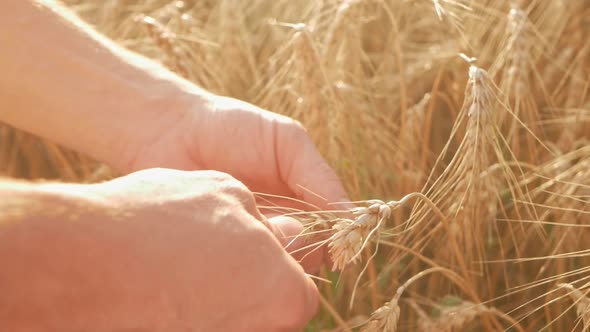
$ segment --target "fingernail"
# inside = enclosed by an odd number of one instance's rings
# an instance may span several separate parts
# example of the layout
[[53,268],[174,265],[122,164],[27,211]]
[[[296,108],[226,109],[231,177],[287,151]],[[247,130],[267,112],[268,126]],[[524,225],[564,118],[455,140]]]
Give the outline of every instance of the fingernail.
[[269,219],[269,222],[273,228],[275,235],[284,246],[288,244],[294,240],[303,230],[303,226],[300,222],[295,219],[291,217],[283,216],[278,216]]

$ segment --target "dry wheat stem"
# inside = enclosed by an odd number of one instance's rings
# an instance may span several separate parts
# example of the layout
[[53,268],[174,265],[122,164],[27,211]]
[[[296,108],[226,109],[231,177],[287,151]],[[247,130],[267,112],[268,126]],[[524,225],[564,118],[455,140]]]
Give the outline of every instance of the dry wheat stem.
[[[361,261],[380,271],[379,278],[394,281],[433,266],[447,266],[461,273],[461,288],[476,307],[480,297],[494,299],[494,305],[511,313],[518,308],[520,322],[527,331],[581,331],[583,316],[576,320],[573,310],[565,310],[567,295],[550,302],[541,299],[556,292],[578,294],[567,287],[556,289],[553,283],[585,280],[589,274],[588,236],[589,171],[590,47],[590,3],[586,0],[415,0],[302,0],[297,2],[258,0],[249,3],[230,0],[137,0],[63,0],[102,33],[134,51],[156,59],[213,93],[239,98],[302,121],[321,152],[338,172],[352,198],[393,197],[422,188],[425,196],[410,209],[396,209],[386,221],[367,217],[355,230],[362,238],[350,242],[356,247],[340,265]],[[70,180],[99,180],[91,175],[97,163],[19,131],[2,127],[0,131],[0,173],[20,177],[59,177]],[[340,278],[338,284],[321,290],[332,311],[325,310],[312,322],[312,330],[352,329],[353,323],[382,292],[374,277],[367,281],[374,288],[356,287],[365,269],[352,269],[343,274],[328,274],[329,279]],[[299,218],[304,224],[304,239],[329,239],[303,245],[307,251],[331,242],[336,234],[335,224],[352,228],[359,214],[344,222],[339,217],[347,211],[305,212],[277,207],[262,200],[262,208]],[[423,290],[414,287],[418,298],[435,298],[449,293],[439,275],[428,279]],[[379,314],[399,320],[398,331],[416,330],[416,316],[385,308]],[[476,69],[466,78],[464,64],[454,60],[460,51],[477,55],[477,67],[490,68],[487,77]],[[478,317],[485,332],[502,330],[484,323],[498,315],[491,313]],[[351,291],[358,299],[371,297],[371,301],[356,301],[354,310],[346,310]],[[427,112],[422,111],[420,97],[432,95]],[[154,20],[138,24],[132,19],[141,14]],[[489,89],[489,94],[479,99],[475,86]],[[95,175],[106,178],[112,176],[99,170]],[[298,24],[267,24],[271,22],[302,22]]]
[[146,15],[141,14],[136,17],[135,20],[142,23],[146,28],[150,36],[157,46],[161,48],[165,55],[171,58],[172,63],[170,65],[176,72],[184,77],[189,77],[189,71],[184,64],[182,59],[185,55],[179,54],[180,49],[174,46],[172,41],[176,38],[176,34],[172,32],[154,18]]
[[570,284],[558,284],[557,287],[565,289],[569,292],[568,294],[573,300],[576,307],[576,312],[580,319],[582,320],[584,332],[590,331],[590,299],[585,295],[589,292],[584,293]]
[[361,330],[361,332],[396,332],[397,328],[397,324],[400,316],[400,312],[399,301],[404,292],[412,283],[429,274],[437,272],[444,272],[444,274],[450,274],[452,279],[457,277],[453,272],[445,268],[439,267],[433,267],[420,272],[410,278],[396,290],[396,292],[392,299],[381,307],[374,311],[366,325]]
[[460,331],[468,324],[480,315],[487,314],[492,314],[502,318],[520,331],[523,330],[516,321],[509,316],[501,312],[494,308],[482,304],[478,304],[463,300],[459,304],[451,305],[437,305],[436,307],[439,311],[436,318],[431,318],[413,301],[409,302],[420,317],[418,324],[421,332],[447,332]]

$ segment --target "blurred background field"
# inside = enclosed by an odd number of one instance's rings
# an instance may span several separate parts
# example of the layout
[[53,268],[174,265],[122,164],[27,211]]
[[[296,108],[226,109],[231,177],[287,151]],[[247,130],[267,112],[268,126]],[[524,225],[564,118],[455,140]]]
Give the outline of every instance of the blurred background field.
[[[373,235],[364,234],[361,259],[337,274],[327,267],[320,275],[333,283],[319,282],[325,302],[308,331],[342,331],[373,328],[365,324],[373,312],[392,299],[401,285],[414,276],[420,276],[399,297],[399,323],[375,329],[379,331],[590,331],[590,125],[590,0],[270,0],[66,0],[66,4],[96,28],[125,47],[157,60],[182,76],[215,93],[240,98],[267,109],[293,117],[304,124],[321,151],[342,178],[353,200],[394,200],[416,191],[424,195],[395,208]],[[0,172],[16,177],[91,182],[117,176],[107,167],[74,152],[6,126],[0,126]]]

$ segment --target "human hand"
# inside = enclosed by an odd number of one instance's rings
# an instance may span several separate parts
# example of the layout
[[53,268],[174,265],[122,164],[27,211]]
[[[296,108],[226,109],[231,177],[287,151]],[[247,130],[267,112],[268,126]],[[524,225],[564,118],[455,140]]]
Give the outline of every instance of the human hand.
[[[178,112],[169,112],[169,117],[164,110],[153,122],[148,118],[142,121],[163,123],[159,128],[157,124],[148,126],[156,137],[152,142],[140,142],[138,147],[132,150],[135,154],[128,164],[126,171],[155,167],[164,167],[189,170],[202,169],[211,169],[228,173],[248,186],[251,191],[284,196],[302,200],[323,209],[335,209],[330,203],[347,201],[347,196],[337,176],[321,156],[304,128],[297,122],[287,117],[261,109],[248,103],[231,98],[212,95],[203,100],[201,96],[190,110],[178,117]],[[167,119],[176,115],[175,121]]]
[[287,254],[270,230],[279,233],[281,225],[272,226],[258,213],[252,193],[242,184],[224,173],[210,171],[190,172],[162,169],[152,169],[134,173],[111,181],[93,185],[60,185],[58,191],[69,197],[81,197],[53,204],[69,212],[58,218],[17,223],[0,233],[0,238],[22,239],[10,254],[0,246],[0,253],[7,253],[7,257],[0,257],[8,266],[17,266],[16,270],[0,272],[3,294],[0,303],[0,320],[9,326],[26,327],[31,331],[109,331],[129,329],[160,331],[294,331],[302,329],[317,309],[318,293],[314,284],[295,260]]
[[[200,169],[212,169],[230,174],[248,186],[251,191],[267,194],[284,196],[303,201],[320,209],[339,209],[338,205],[331,205],[330,203],[347,201],[347,197],[337,176],[319,153],[303,127],[297,122],[287,117],[261,109],[250,104],[234,99],[216,96],[199,97],[196,104],[187,112],[175,110],[168,113],[160,111],[157,116],[147,117],[143,120],[147,125],[141,124],[138,128],[151,131],[158,137],[134,148],[134,158],[129,159],[127,171],[153,167],[164,167],[189,170]],[[323,262],[323,251],[320,247],[309,255],[301,254],[297,258],[305,257],[302,263],[308,271],[316,271]],[[264,205],[276,204],[290,207],[311,208],[288,200],[279,200],[266,197]]]
[[[234,99],[216,96],[201,89],[146,58],[123,49],[99,34],[54,1],[11,0],[9,13],[0,20],[0,39],[4,48],[1,59],[0,92],[11,92],[0,96],[0,121],[83,153],[112,166],[121,172],[128,173],[145,168],[162,167],[189,170],[211,169],[228,173],[244,183],[253,191],[302,199],[322,209],[331,208],[327,203],[346,200],[346,196],[337,178],[321,157],[303,128],[293,120]],[[43,54],[43,61],[39,61],[37,54]]]

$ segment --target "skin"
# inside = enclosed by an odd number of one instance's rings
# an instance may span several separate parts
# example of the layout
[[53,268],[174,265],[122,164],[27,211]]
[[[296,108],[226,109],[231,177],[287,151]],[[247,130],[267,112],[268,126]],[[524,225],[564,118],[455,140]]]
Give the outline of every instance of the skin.
[[[0,182],[0,229],[0,320],[8,330],[45,331],[99,331],[129,329],[157,331],[183,330],[200,331],[297,331],[305,325],[317,308],[317,289],[296,260],[283,248],[303,227],[289,218],[266,219],[251,192],[288,196],[324,209],[333,207],[328,203],[346,201],[346,195],[337,177],[319,154],[303,127],[296,121],[231,98],[210,94],[141,56],[126,51],[89,28],[76,17],[50,1],[4,0],[0,14],[0,121],[78,150],[110,165],[127,176],[95,185]],[[309,271],[317,270],[323,258],[317,253],[301,263]],[[303,244],[298,242],[288,248],[295,250]]]
[[[31,184],[14,184],[0,193],[3,200],[5,213],[22,210],[2,219],[7,220],[0,229],[0,283],[3,294],[0,298],[0,318],[3,328],[12,331],[113,331],[117,330],[168,331],[292,331],[302,328],[317,310],[318,293],[314,283],[303,273],[303,269],[282,247],[271,226],[259,213],[252,193],[240,182],[225,173],[210,171],[189,172],[166,169],[149,169],[97,185]],[[25,212],[32,202],[45,211]],[[14,197],[22,198],[20,204]]]

